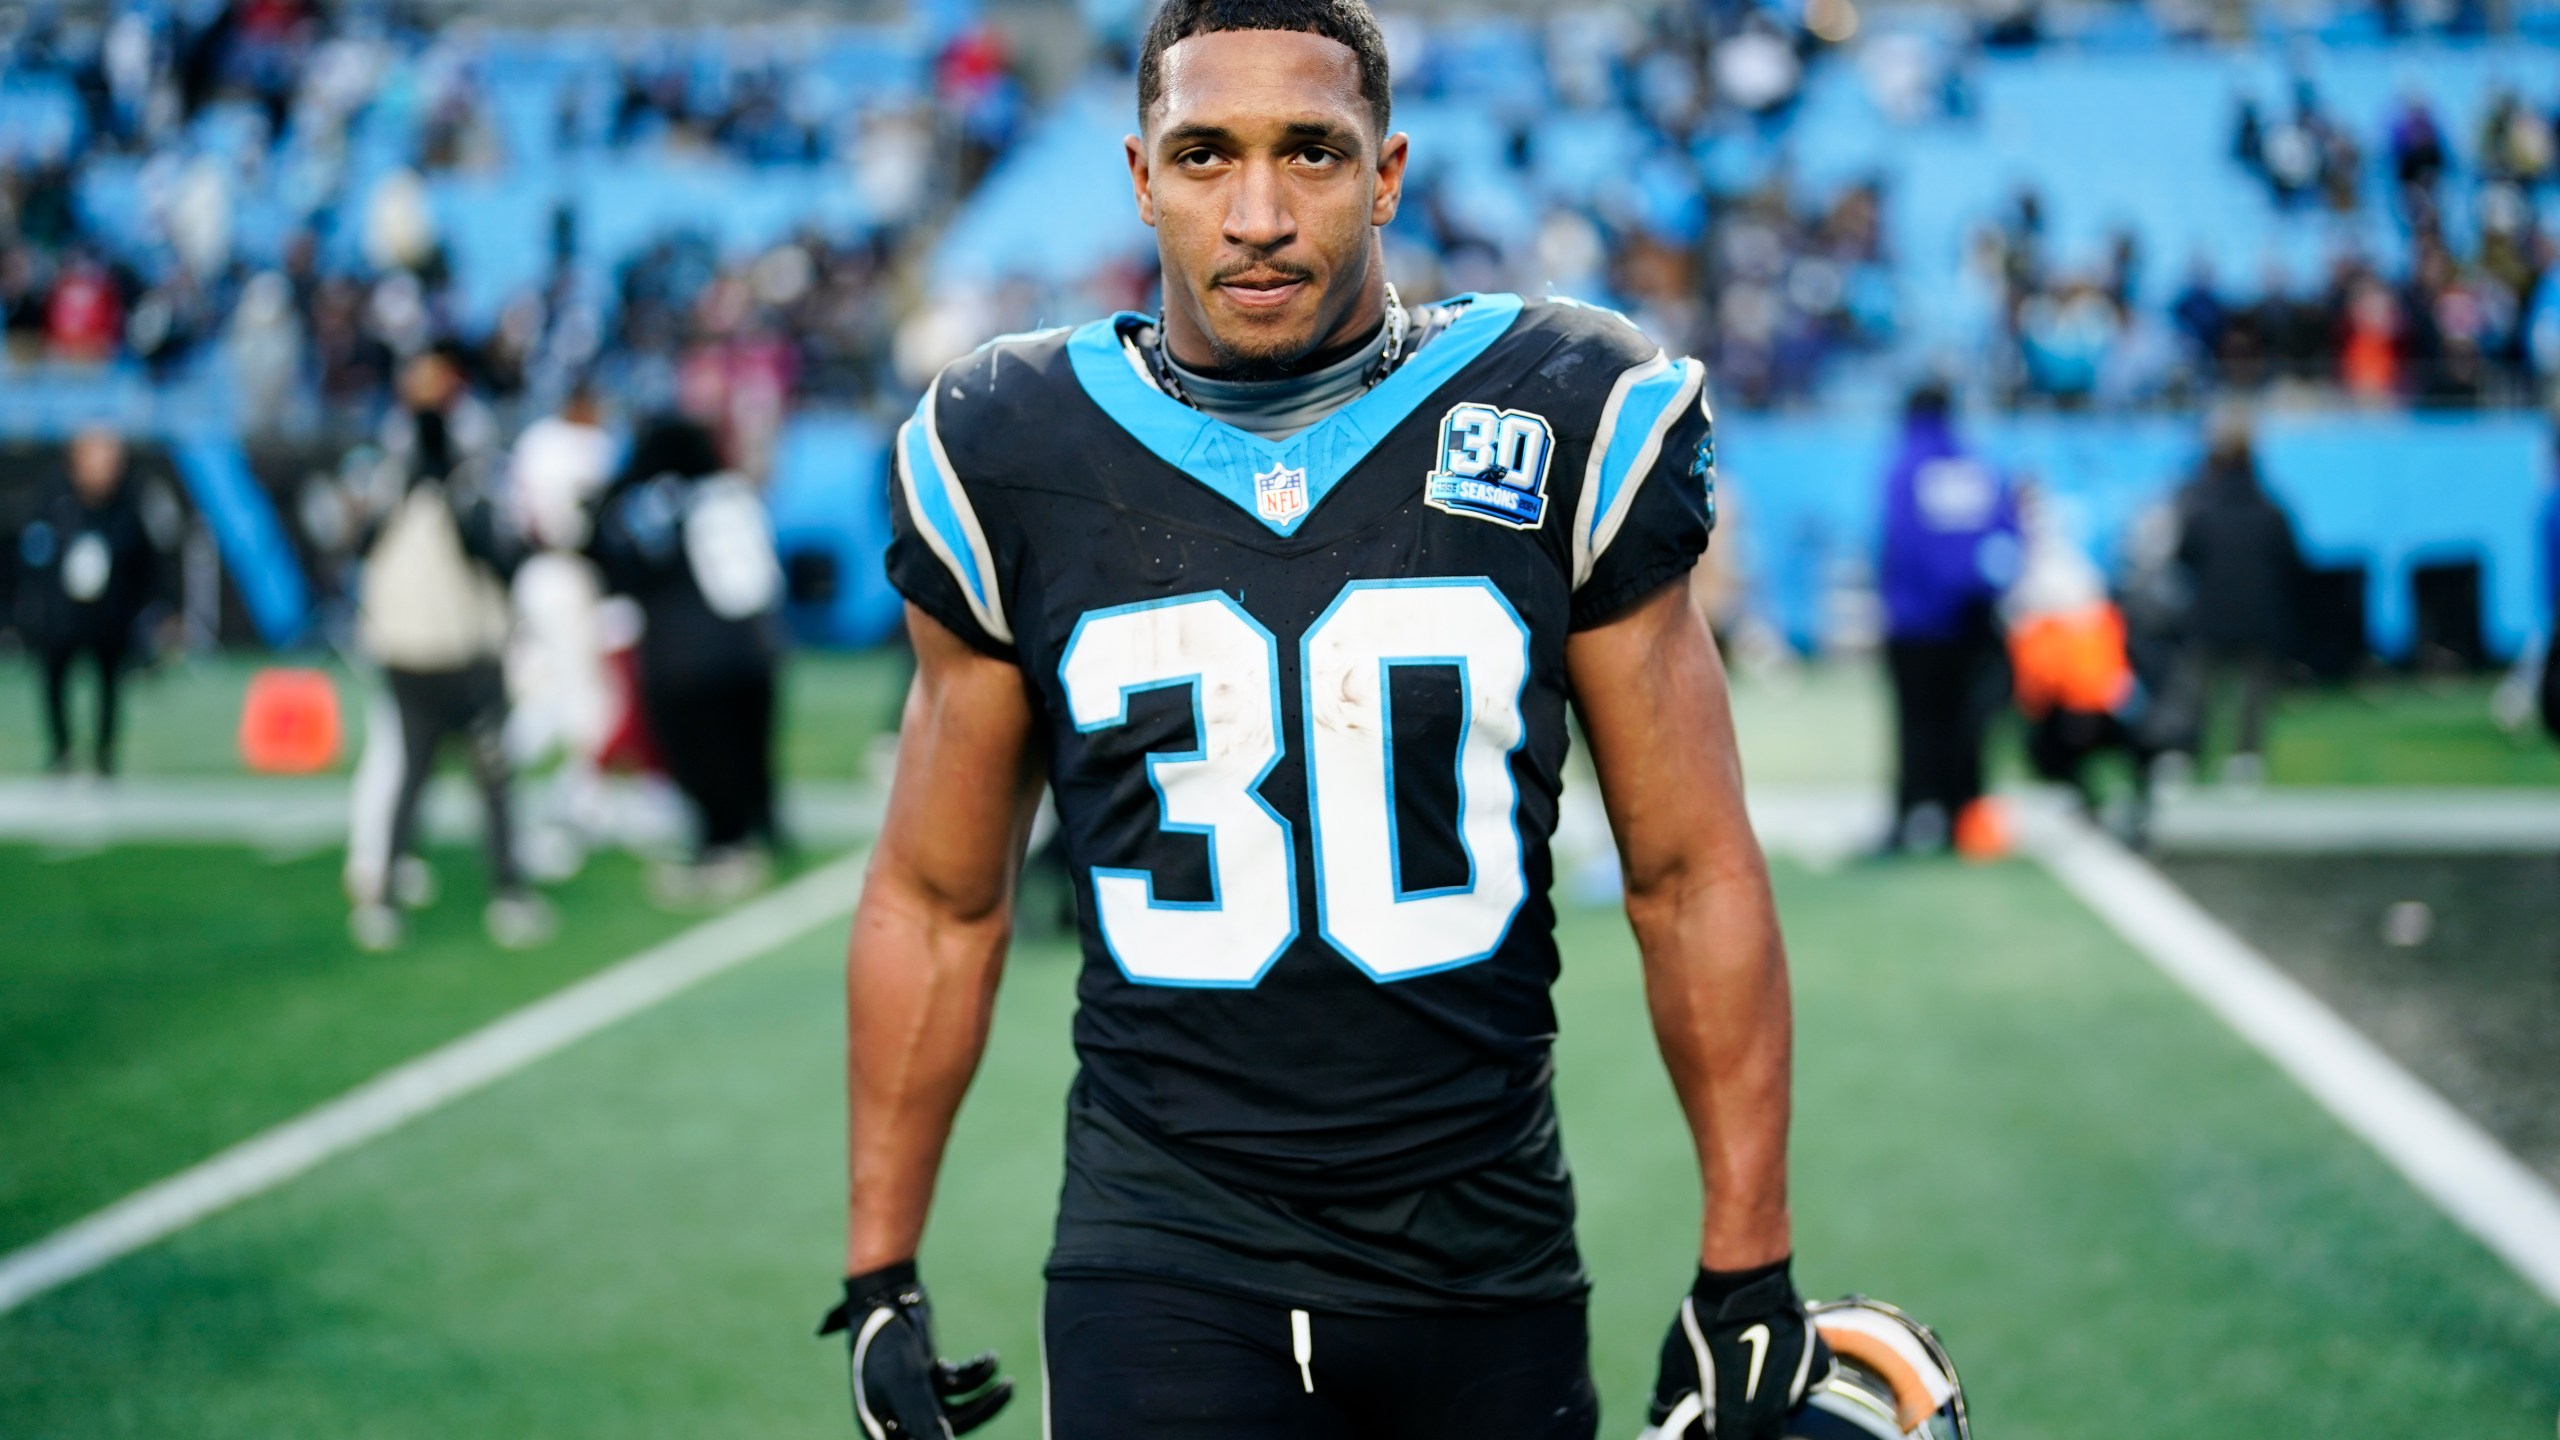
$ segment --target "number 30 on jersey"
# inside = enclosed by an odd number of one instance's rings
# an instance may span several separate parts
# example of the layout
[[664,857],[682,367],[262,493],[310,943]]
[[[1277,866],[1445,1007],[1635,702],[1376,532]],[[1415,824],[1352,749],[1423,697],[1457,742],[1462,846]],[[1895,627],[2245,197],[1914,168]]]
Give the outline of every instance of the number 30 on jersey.
[[[1327,942],[1377,980],[1392,980],[1480,961],[1498,947],[1527,893],[1510,758],[1525,738],[1521,699],[1528,668],[1528,632],[1508,602],[1483,579],[1358,582],[1346,587],[1304,637],[1300,666],[1318,925]],[[1203,903],[1158,901],[1147,872],[1095,867],[1092,893],[1103,940],[1126,975],[1145,984],[1241,987],[1254,985],[1300,932],[1293,829],[1256,791],[1283,755],[1278,646],[1272,634],[1223,593],[1092,612],[1080,620],[1059,667],[1072,722],[1086,733],[1125,724],[1130,694],[1179,685],[1191,691],[1198,748],[1146,757],[1165,829],[1206,836],[1212,897]],[[1468,885],[1405,893],[1397,880],[1388,677],[1397,665],[1454,666],[1460,677],[1464,722],[1458,757],[1459,835],[1471,865]]]

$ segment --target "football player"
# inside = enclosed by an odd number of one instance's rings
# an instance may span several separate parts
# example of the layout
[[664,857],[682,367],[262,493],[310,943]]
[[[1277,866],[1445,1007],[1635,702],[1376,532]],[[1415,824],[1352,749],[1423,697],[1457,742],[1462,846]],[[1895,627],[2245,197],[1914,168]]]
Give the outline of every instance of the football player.
[[1763,859],[1746,819],[1722,666],[1683,582],[1710,538],[1712,455],[1702,373],[1606,310],[1485,293],[1410,307],[1387,284],[1379,235],[1400,204],[1409,143],[1391,128],[1386,50],[1363,0],[1168,0],[1144,41],[1128,171],[1162,257],[1163,311],[996,341],[943,370],[895,440],[893,574],[918,656],[889,805],[848,954],[851,1192],[846,1299],[829,1321],[852,1339],[856,1415],[872,1440],[964,1432],[1005,1402],[992,1359],[940,1362],[914,1262],[949,1129],[987,1037],[1025,834],[1043,786],[1051,789],[1083,903],[1078,1056],[1044,1315],[1046,1432],[1060,1440],[1591,1437],[1596,1423],[1572,1190],[1551,1094],[1553,944],[1549,849],[1572,708],[1580,715],[1620,852],[1656,1036],[1691,1129],[1706,1195],[1695,1274],[1664,1282],[1669,1320],[1652,1417],[1668,1437],[1768,1440],[1831,1365],[1791,1281],[1786,1171],[1791,1035],[1787,974]]

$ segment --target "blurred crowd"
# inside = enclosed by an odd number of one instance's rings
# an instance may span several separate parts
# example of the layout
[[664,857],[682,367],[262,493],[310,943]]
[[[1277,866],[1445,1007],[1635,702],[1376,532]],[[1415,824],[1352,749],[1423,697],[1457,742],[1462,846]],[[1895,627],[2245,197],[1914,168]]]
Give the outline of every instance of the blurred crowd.
[[989,30],[965,29],[934,52],[922,92],[867,94],[856,104],[777,35],[735,32],[716,55],[654,32],[633,32],[561,84],[545,155],[615,157],[655,166],[787,167],[838,177],[862,199],[860,224],[810,224],[754,254],[721,247],[717,215],[685,219],[622,255],[594,255],[572,204],[553,207],[542,278],[475,322],[433,190],[446,174],[502,175],[517,166],[472,40],[431,33],[395,3],[222,0],[206,5],[37,8],[0,33],[0,67],[22,93],[76,96],[57,124],[0,124],[0,315],[12,363],[137,367],[162,384],[218,370],[236,388],[247,429],[362,433],[391,405],[398,366],[433,347],[453,348],[502,414],[546,408],[580,380],[599,380],[646,408],[733,387],[736,423],[752,428],[794,393],[863,404],[889,382],[890,335],[907,302],[900,273],[921,227],[1004,151],[1020,122],[1024,93],[1006,48]]
[[2549,403],[2560,377],[2560,249],[2539,213],[2560,177],[2553,116],[2507,89],[2492,98],[2463,163],[2429,100],[2415,89],[2404,92],[2380,133],[2361,137],[2323,107],[2313,82],[2297,80],[2289,104],[2272,114],[2250,99],[2238,104],[2229,156],[2280,210],[2384,222],[2404,260],[2388,264],[2354,241],[2335,242],[2324,275],[2299,277],[2274,258],[2246,283],[2218,274],[2209,258],[2195,257],[2172,293],[2144,293],[2139,281],[2146,248],[2139,226],[2119,226],[2096,267],[2073,269],[2050,262],[2042,197],[2026,188],[1974,235],[1963,278],[1999,319],[1993,393],[2004,402],[2071,409],[2183,404],[2224,392],[2365,405],[2468,408]]
[[[731,34],[715,52],[671,32],[628,32],[549,87],[533,135],[504,112],[475,43],[429,32],[391,1],[214,0],[31,13],[2,43],[13,80],[55,79],[78,99],[72,122],[39,135],[0,122],[0,312],[11,356],[70,365],[133,364],[165,380],[219,367],[250,430],[363,432],[389,403],[398,364],[434,345],[455,346],[501,415],[539,413],[584,378],[646,407],[716,408],[753,453],[794,399],[887,410],[939,363],[989,335],[1152,300],[1153,272],[1142,254],[1066,282],[1002,276],[923,290],[919,262],[942,219],[1016,142],[1033,108],[1024,64],[995,29],[964,24],[929,49],[916,90],[853,101],[780,32]],[[1865,34],[1853,0],[1778,8],[1705,0],[1644,10],[1580,9],[1528,24],[1386,18],[1402,104],[1486,113],[1497,130],[1486,153],[1422,150],[1389,249],[1404,293],[1553,289],[1621,307],[1667,344],[1710,359],[1723,403],[1759,408],[1813,403],[1863,356],[1907,360],[1942,343],[1911,320],[1912,257],[1892,253],[1892,187],[1876,178],[1805,182],[1790,167],[1787,142],[1812,78],[1854,62],[1879,109],[1898,124],[1966,120],[1979,55],[2041,43],[2050,26],[2035,4],[1982,7],[1956,40]],[[2093,266],[2054,260],[2043,199],[2029,189],[1982,223],[1951,279],[1964,327],[1988,332],[1984,391],[2000,404],[2087,408],[2185,405],[2227,390],[2441,407],[2534,403],[2560,372],[2560,295],[2539,203],[2560,177],[2552,111],[2519,91],[2496,97],[2472,135],[2454,136],[2417,91],[2370,136],[2336,118],[2306,79],[2279,105],[2239,104],[2228,155],[2280,209],[2388,218],[2392,260],[2342,244],[2323,275],[2222,276],[2200,259],[2165,287],[2139,225],[2125,227]],[[513,174],[531,149],[571,160],[825,172],[864,197],[861,224],[810,222],[744,249],[709,215],[597,254],[596,216],[554,197],[539,280],[476,307],[436,198],[447,177]],[[1144,5],[1086,5],[1099,64],[1127,68]],[[2219,8],[2162,6],[2152,23],[2163,41],[2216,28]],[[130,168],[130,187],[91,185],[98,166]]]

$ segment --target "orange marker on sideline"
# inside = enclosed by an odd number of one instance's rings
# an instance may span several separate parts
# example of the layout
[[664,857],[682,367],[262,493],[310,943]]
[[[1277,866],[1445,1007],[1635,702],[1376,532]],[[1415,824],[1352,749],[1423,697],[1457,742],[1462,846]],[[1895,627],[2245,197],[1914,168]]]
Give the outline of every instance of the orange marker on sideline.
[[299,668],[265,668],[253,675],[245,696],[239,732],[240,751],[247,768],[258,773],[303,774],[324,770],[337,762],[342,734],[340,709],[334,685],[323,671]]
[[1988,861],[2004,858],[2012,848],[2011,825],[2004,806],[1997,799],[1985,796],[1972,801],[1959,813],[1953,833],[1955,849],[1965,860]]

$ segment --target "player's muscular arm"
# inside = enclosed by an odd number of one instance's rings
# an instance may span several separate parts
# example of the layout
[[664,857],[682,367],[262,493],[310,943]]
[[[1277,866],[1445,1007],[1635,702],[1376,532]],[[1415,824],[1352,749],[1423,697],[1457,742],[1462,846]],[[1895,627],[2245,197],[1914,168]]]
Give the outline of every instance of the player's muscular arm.
[[1010,931],[1013,888],[1041,774],[1033,750],[1034,709],[1023,676],[1014,664],[978,653],[911,604],[906,616],[919,666],[905,706],[892,794],[853,926],[846,967],[851,1181],[847,1273],[860,1274],[915,1256],[953,1117],[981,1056]]
[[1649,1005],[1660,1050],[1693,1132],[1707,1197],[1700,1258],[1711,1271],[1738,1271],[1778,1260],[1791,1252],[1785,1163],[1790,1110],[1791,1006],[1784,954],[1764,859],[1748,822],[1724,671],[1711,634],[1677,582],[1607,624],[1575,634],[1567,647],[1570,677],[1622,859],[1628,913],[1642,952]]

